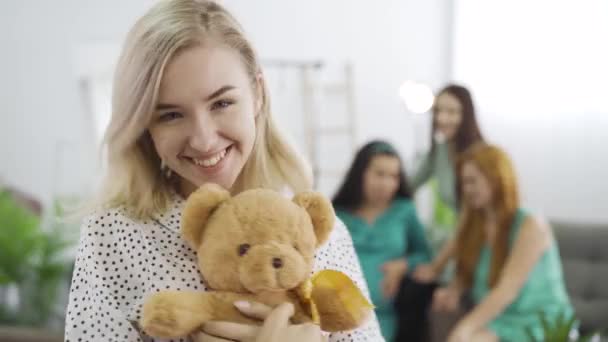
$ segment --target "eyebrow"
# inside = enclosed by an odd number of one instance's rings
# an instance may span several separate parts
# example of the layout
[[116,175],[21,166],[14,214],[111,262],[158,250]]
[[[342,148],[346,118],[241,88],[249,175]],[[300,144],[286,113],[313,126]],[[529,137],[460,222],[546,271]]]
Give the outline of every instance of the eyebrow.
[[230,85],[225,85],[217,90],[206,98],[206,101],[210,101],[220,96],[226,92],[231,90],[235,89],[235,87]]
[[[229,85],[225,85],[220,88],[214,92],[205,99],[206,102],[210,101],[214,99],[231,90],[236,89],[236,87]],[[172,104],[170,104],[160,103],[156,105],[156,109],[157,111],[170,109],[178,108],[179,106]]]

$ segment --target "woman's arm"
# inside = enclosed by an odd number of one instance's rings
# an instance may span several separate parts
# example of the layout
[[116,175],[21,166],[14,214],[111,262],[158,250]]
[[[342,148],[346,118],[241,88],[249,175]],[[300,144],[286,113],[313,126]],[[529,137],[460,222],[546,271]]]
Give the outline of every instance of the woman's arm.
[[484,327],[497,316],[509,305],[516,299],[519,292],[527,281],[529,275],[539,260],[542,255],[550,246],[552,242],[550,227],[545,222],[541,222],[529,216],[524,222],[506,261],[505,266],[501,274],[497,285],[489,293],[487,297],[483,300],[458,324],[467,326],[470,331],[475,331]]
[[425,282],[434,281],[443,271],[449,260],[455,255],[456,249],[456,242],[463,225],[463,217],[459,217],[454,234],[449,240],[445,242],[430,264],[426,265],[422,265],[414,275],[414,279],[421,282]]
[[440,274],[443,270],[450,259],[454,255],[455,249],[455,242],[453,237],[445,243],[442,247],[440,251],[434,259],[431,264],[431,266],[435,274]]
[[446,241],[439,252],[432,261],[432,262],[428,264],[420,265],[413,275],[414,279],[419,282],[426,283],[431,282],[436,280],[438,276],[442,273],[449,260],[455,255],[455,241],[461,225],[459,224],[454,235],[450,240]]
[[432,174],[432,162],[431,155],[429,152],[423,159],[421,164],[417,168],[414,173],[412,177],[409,176],[408,183],[413,194],[424,184],[429,180]]
[[[115,222],[125,222],[120,214],[113,210],[92,216],[84,222],[80,232],[80,239],[69,296],[65,325],[65,341],[99,341],[103,340],[124,341],[144,341],[135,323],[135,319],[130,316],[133,305],[144,290],[144,281],[147,276],[144,266],[146,253],[141,246],[133,242],[133,237],[138,235],[137,228],[131,222],[129,227],[119,225]],[[125,265],[132,267],[126,270]]]

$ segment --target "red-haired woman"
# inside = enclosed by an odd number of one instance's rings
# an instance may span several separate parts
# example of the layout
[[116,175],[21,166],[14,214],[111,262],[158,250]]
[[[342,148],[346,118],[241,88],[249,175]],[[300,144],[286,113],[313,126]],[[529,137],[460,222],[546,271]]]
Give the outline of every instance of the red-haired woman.
[[549,226],[521,208],[515,174],[511,161],[505,152],[494,146],[478,143],[461,155],[457,169],[460,180],[460,190],[462,205],[459,228],[455,242],[456,274],[450,286],[434,291],[433,308],[438,311],[455,309],[463,292],[470,290],[475,306],[456,326],[450,334],[449,342],[463,341],[529,341],[527,331],[531,332],[537,340],[543,340],[540,312],[550,321],[562,313],[569,315],[573,312],[565,288],[558,248]]

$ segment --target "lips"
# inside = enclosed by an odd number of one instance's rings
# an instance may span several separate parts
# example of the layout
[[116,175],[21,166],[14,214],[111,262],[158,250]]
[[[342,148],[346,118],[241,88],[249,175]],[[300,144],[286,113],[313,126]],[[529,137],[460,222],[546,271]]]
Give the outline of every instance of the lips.
[[208,167],[212,167],[216,165],[225,157],[227,150],[226,148],[218,153],[210,157],[203,159],[195,158],[191,158],[193,162],[194,163],[199,166]]
[[221,161],[223,161],[230,150],[232,146],[230,146],[212,155],[203,157],[189,157],[188,159],[194,164],[199,167],[207,169],[211,169],[219,165]]

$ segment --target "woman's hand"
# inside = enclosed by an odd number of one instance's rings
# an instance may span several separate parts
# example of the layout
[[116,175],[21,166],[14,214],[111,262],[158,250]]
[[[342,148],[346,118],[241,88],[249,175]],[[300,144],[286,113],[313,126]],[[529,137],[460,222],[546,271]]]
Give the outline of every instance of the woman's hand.
[[448,338],[448,342],[467,342],[471,340],[473,333],[473,327],[469,325],[466,321],[461,321],[455,327],[450,334]]
[[263,304],[246,302],[236,302],[235,305],[244,315],[265,321],[262,326],[258,326],[228,322],[208,322],[203,327],[203,332],[194,336],[194,341],[199,342],[213,342],[230,341],[253,342],[274,342],[283,341],[306,342],[319,342],[326,341],[322,334],[319,326],[311,323],[296,325],[290,324],[289,319],[294,313],[294,306],[290,303],[284,303],[273,309]]
[[384,276],[382,283],[382,288],[383,296],[388,299],[392,299],[396,294],[399,288],[401,282],[408,269],[408,264],[405,258],[402,258],[394,260],[385,263],[381,266]]
[[434,267],[430,264],[422,264],[417,266],[413,274],[413,278],[416,282],[427,284],[433,282],[437,279],[437,273]]
[[459,291],[449,287],[444,287],[436,290],[433,295],[432,310],[439,312],[453,312],[457,310],[459,306],[460,300],[460,295]]

